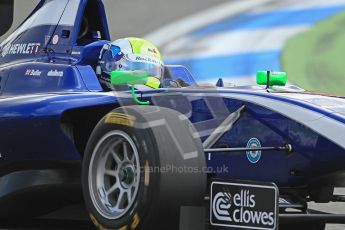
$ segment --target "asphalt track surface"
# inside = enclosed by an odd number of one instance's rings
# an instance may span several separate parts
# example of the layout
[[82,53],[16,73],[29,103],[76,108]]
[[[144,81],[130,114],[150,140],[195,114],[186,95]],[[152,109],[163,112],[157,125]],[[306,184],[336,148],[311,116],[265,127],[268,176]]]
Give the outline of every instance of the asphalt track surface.
[[[168,0],[128,0],[124,1],[114,0],[104,0],[106,7],[112,39],[129,36],[142,36],[170,23],[183,18],[208,9],[218,4],[229,2],[226,0],[176,0],[172,1]],[[3,227],[2,230],[7,229],[55,229],[93,229],[92,225],[87,220],[87,214],[82,205],[75,205],[59,211],[50,215],[44,220],[34,221],[16,220],[12,222],[0,222],[0,227]],[[26,16],[34,6],[34,2],[38,0],[27,1],[29,0],[15,0],[15,17],[12,29],[16,27]],[[331,203],[328,204],[318,205],[311,203],[312,208],[325,210],[330,212],[339,213],[345,212],[344,205]],[[328,225],[326,230],[340,230],[345,228],[343,225]],[[345,193],[344,189],[336,190],[341,193]],[[6,36],[0,37],[1,41]],[[65,218],[63,220],[59,219],[61,217]]]

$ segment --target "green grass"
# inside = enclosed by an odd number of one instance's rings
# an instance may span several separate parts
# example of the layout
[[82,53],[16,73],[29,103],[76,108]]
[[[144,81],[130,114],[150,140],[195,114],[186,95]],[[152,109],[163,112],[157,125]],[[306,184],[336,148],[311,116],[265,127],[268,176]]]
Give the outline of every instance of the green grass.
[[300,34],[288,41],[283,51],[282,60],[283,69],[287,72],[289,81],[305,89],[330,93],[338,95],[345,96],[345,13],[341,13],[329,19],[318,24],[308,31]]

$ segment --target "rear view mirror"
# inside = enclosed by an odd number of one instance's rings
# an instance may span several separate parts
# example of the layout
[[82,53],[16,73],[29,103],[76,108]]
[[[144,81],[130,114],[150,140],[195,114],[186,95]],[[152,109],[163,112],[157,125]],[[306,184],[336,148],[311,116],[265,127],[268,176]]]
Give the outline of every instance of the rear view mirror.
[[1,0],[0,3],[0,36],[4,35],[10,28],[12,26],[13,20],[14,2],[14,0]]
[[280,72],[262,71],[258,71],[256,77],[256,83],[260,85],[265,85],[270,87],[273,86],[285,86],[287,81],[287,74],[284,72]]
[[148,101],[142,101],[138,99],[135,93],[135,89],[134,85],[145,85],[154,89],[155,89],[159,88],[160,84],[160,80],[154,77],[149,76],[145,71],[112,71],[111,74],[111,84],[116,85],[131,85],[131,89],[133,100],[139,104],[144,105],[150,104],[150,102]]
[[149,75],[145,72],[141,71],[112,71],[111,74],[111,83],[114,85],[125,85],[129,84],[131,85],[138,84],[143,85],[146,83],[148,76]]
[[154,89],[158,88],[160,85],[160,80],[154,77],[150,77],[145,71],[112,71],[111,74],[111,83],[114,85],[136,85],[134,84],[141,85],[145,85]]

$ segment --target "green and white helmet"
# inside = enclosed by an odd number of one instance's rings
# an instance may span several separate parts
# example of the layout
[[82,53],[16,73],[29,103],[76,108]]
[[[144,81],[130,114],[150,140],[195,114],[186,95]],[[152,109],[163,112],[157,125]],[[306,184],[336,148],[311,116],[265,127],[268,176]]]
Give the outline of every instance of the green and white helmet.
[[164,66],[161,54],[159,50],[150,42],[140,38],[129,37],[127,38],[119,39],[103,46],[103,48],[100,53],[99,60],[99,64],[101,75],[99,76],[101,84],[107,88],[111,88],[110,77],[111,72],[116,70],[127,71],[144,71],[151,77],[153,77],[159,80],[163,79],[164,70]]

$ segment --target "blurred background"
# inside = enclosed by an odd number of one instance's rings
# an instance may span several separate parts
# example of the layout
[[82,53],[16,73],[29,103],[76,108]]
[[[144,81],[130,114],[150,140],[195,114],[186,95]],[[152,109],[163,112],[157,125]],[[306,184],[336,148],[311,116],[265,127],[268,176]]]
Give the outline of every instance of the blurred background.
[[[287,71],[289,82],[309,90],[327,92],[333,94],[344,96],[345,70],[344,60],[345,46],[345,34],[343,27],[345,20],[345,0],[221,0],[176,0],[172,1],[152,0],[103,0],[106,6],[110,29],[113,40],[121,37],[132,36],[144,37],[150,40],[160,48],[167,64],[182,64],[187,66],[199,82],[206,83],[214,83],[221,77],[229,85],[255,84],[255,73],[259,70]],[[14,1],[14,11],[13,24],[9,18],[2,25],[12,25],[8,33],[0,37],[0,41],[6,37],[31,11],[39,0],[1,0],[1,4]],[[2,5],[2,11],[11,12],[11,8],[6,8]]]

